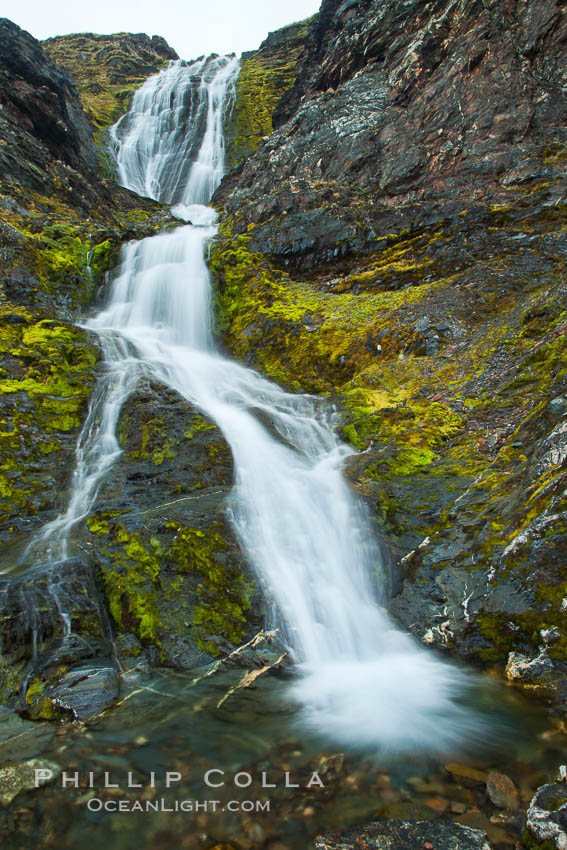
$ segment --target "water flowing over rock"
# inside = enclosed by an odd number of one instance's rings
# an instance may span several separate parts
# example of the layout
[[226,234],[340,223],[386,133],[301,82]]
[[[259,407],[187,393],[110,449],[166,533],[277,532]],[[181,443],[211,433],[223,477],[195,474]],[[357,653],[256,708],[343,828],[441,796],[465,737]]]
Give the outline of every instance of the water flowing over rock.
[[[238,61],[221,58],[209,60],[203,59],[189,65],[183,62],[176,63],[156,77],[151,77],[136,93],[129,111],[112,129],[120,182],[138,194],[172,204],[202,204],[207,203],[224,174],[224,143],[223,124],[225,112],[232,105],[225,100],[233,94],[235,77],[238,73]],[[172,148],[177,154],[171,157]]]
[[226,175],[213,201],[224,209],[211,261],[225,318],[225,343],[243,361],[296,390],[330,393],[343,412],[343,435],[361,454],[348,461],[349,477],[368,501],[393,555],[391,614],[425,643],[475,660],[505,666],[511,653],[523,655],[531,668],[513,681],[548,694],[563,712],[565,649],[565,435],[562,399],[565,394],[565,247],[563,235],[565,198],[565,9],[556,3],[519,4],[352,2],[325,1],[309,28],[295,83],[283,96],[273,116],[275,130],[242,165]]
[[[0,649],[0,692],[4,702],[32,716],[49,719],[70,713],[72,717],[83,718],[99,711],[114,700],[117,694],[117,680],[113,669],[103,676],[102,671],[111,667],[113,653],[110,628],[105,607],[93,567],[76,558],[30,569],[19,578],[0,579],[0,608],[3,624],[2,643]],[[92,676],[88,694],[78,707],[77,700],[81,686],[71,691],[71,686],[80,679],[84,682]],[[65,671],[75,668],[72,676],[64,676]],[[76,672],[80,664],[82,673]]]
[[[443,750],[479,728],[477,720],[452,700],[466,685],[459,671],[438,662],[391,625],[375,601],[374,585],[381,586],[380,555],[365,508],[350,495],[340,469],[349,450],[335,439],[328,414],[309,397],[289,395],[253,372],[219,356],[214,350],[210,314],[210,281],[204,258],[204,245],[215,233],[210,212],[199,205],[221,179],[224,147],[222,133],[223,111],[238,68],[236,60],[214,59],[199,66],[207,111],[201,145],[179,196],[169,180],[177,161],[184,163],[186,145],[173,122],[165,121],[174,131],[169,135],[161,135],[162,113],[184,102],[184,91],[192,92],[197,68],[176,63],[146,84],[134,99],[131,115],[115,127],[116,139],[125,125],[118,150],[122,182],[133,189],[153,178],[152,193],[181,203],[177,209],[195,224],[126,247],[108,306],[86,324],[99,335],[109,376],[94,401],[79,444],[73,490],[67,512],[45,528],[37,544],[56,558],[66,554],[66,537],[74,525],[91,511],[96,495],[119,452],[116,431],[117,415],[142,373],[167,385],[200,409],[218,425],[230,445],[234,458],[236,482],[229,511],[238,539],[274,607],[284,635],[303,674],[293,693],[305,706],[305,722],[342,742],[397,751],[407,749]],[[116,596],[107,586],[114,621],[123,622],[124,603],[138,622],[139,638],[156,640],[157,601],[150,587],[160,576],[158,550],[140,561],[151,590],[134,602],[129,591]],[[117,535],[133,550],[134,540],[122,525]],[[368,697],[363,701],[352,697],[363,687]],[[153,146],[152,128],[163,150]],[[198,108],[193,120],[201,121]]]
[[[273,819],[242,819],[245,846],[303,846],[320,831],[315,847],[451,850],[518,844],[565,847],[564,782],[543,786],[523,810],[559,755],[564,727],[555,715],[545,733],[533,735],[532,704],[515,693],[520,687],[564,713],[567,663],[566,500],[567,322],[565,312],[566,11],[562,2],[323,0],[319,16],[280,30],[240,60],[216,55],[185,63],[158,36],[79,34],[38,42],[8,22],[0,21],[0,236],[0,569],[0,675],[2,759],[42,759],[1,771],[5,803],[22,794],[0,821],[0,831],[49,842],[59,816],[75,839],[76,807],[84,794],[42,789],[28,821],[32,766],[60,767],[43,759],[50,745],[67,768],[98,761],[103,740],[110,759],[145,770],[167,752],[177,761],[193,758],[218,730],[258,763],[266,724],[299,720],[275,761],[305,763],[314,742],[334,749],[310,759],[328,785],[319,795],[275,795]],[[513,753],[466,759],[486,730],[468,705],[491,703],[472,671],[451,665],[450,653],[508,677],[508,698],[530,717]],[[239,847],[232,825],[202,816],[197,837],[165,820],[146,834],[150,843]],[[464,758],[419,771],[420,755],[460,749]],[[387,774],[363,765],[359,750],[395,767]],[[146,705],[153,718],[140,738],[132,731]]]

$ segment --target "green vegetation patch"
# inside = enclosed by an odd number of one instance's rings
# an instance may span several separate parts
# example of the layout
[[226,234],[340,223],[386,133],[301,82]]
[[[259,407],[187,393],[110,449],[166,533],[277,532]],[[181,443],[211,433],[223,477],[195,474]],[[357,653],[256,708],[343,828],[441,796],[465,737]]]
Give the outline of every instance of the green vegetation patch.
[[236,97],[232,113],[227,123],[226,131],[228,156],[231,165],[235,165],[257,148],[262,138],[271,134],[273,128],[272,115],[283,95],[294,83],[297,72],[300,54],[304,47],[310,18],[298,24],[293,24],[277,32],[279,39],[275,46],[266,41],[258,51],[246,55],[242,62],[240,74],[236,86]]

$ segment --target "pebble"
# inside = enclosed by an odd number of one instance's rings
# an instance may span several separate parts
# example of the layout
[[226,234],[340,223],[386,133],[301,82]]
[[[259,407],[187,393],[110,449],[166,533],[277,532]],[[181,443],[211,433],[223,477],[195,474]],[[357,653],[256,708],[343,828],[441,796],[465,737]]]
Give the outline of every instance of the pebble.
[[433,810],[441,813],[446,811],[449,805],[448,801],[440,797],[432,797],[424,801],[425,805],[429,808]]
[[517,789],[511,778],[502,773],[492,772],[488,774],[486,782],[486,788],[488,796],[495,806],[502,809],[517,809],[519,806],[519,794]]
[[474,787],[480,785],[484,785],[487,779],[487,774],[477,769],[456,763],[449,763],[444,766],[447,771],[455,781],[467,787]]

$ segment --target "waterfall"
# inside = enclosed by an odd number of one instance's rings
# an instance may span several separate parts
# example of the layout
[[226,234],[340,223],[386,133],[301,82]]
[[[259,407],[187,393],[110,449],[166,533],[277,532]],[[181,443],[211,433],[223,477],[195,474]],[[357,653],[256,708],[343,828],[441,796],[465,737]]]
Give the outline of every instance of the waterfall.
[[50,548],[52,558],[65,555],[69,530],[90,511],[106,471],[120,453],[114,432],[120,408],[142,374],[147,374],[178,392],[218,424],[232,450],[236,476],[229,511],[238,539],[269,599],[274,602],[280,626],[298,670],[292,696],[302,705],[304,721],[336,742],[375,750],[440,752],[454,747],[479,728],[476,720],[460,704],[466,677],[393,626],[375,595],[375,578],[380,569],[380,554],[365,508],[348,489],[342,473],[343,460],[353,451],[338,440],[322,404],[310,396],[289,394],[251,370],[217,353],[211,330],[210,279],[204,256],[206,244],[215,234],[215,213],[203,205],[223,177],[223,114],[238,72],[238,61],[223,57],[188,65],[179,61],[148,81],[135,96],[131,111],[113,129],[121,180],[129,189],[180,205],[193,224],[125,246],[107,306],[83,325],[99,335],[106,365],[78,446],[77,461],[68,510],[43,530],[42,543]]
[[234,84],[239,68],[238,60],[220,57],[189,63],[182,60],[170,62],[167,69],[152,77],[135,93],[130,110],[111,129],[120,184],[139,194],[169,204],[207,204],[221,180],[224,172],[223,114],[234,91]]

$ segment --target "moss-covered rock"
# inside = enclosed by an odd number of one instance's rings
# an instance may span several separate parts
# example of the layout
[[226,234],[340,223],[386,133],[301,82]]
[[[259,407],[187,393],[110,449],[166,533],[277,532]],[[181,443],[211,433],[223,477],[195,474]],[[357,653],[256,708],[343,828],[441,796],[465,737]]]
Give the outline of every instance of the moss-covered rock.
[[51,517],[58,506],[55,494],[64,491],[73,462],[76,438],[94,382],[97,353],[83,331],[73,326],[50,320],[36,321],[28,310],[5,306],[0,311],[0,509],[0,537],[5,543],[30,527],[30,520],[36,525]]
[[232,483],[232,460],[230,450],[216,426],[175,393],[154,383],[144,382],[123,408],[117,430],[124,453],[103,484],[95,506],[84,527],[76,530],[76,539],[95,553],[112,622],[118,633],[134,635],[151,662],[189,669],[238,645],[261,625],[262,609],[257,588],[226,518],[227,499]]
[[310,18],[299,23],[289,25],[269,35],[257,51],[243,54],[240,73],[237,81],[235,102],[225,128],[227,155],[230,165],[235,165],[257,148],[262,138],[271,134],[273,128],[272,121],[273,112],[284,94],[294,83],[298,67],[299,57],[305,45]]
[[[350,460],[349,475],[373,509],[397,564],[392,612],[421,639],[486,663],[504,666],[511,651],[531,657],[544,650],[560,679],[565,658],[566,588],[561,551],[565,549],[565,428],[567,369],[564,259],[557,251],[566,216],[561,206],[545,212],[544,189],[521,199],[505,213],[481,209],[416,234],[404,232],[384,238],[382,251],[361,255],[305,275],[292,274],[274,259],[253,251],[255,226],[234,236],[234,221],[227,217],[213,251],[212,264],[217,283],[220,322],[228,347],[247,363],[293,389],[326,394],[342,411],[342,437],[363,453]],[[465,241],[466,256],[457,249]],[[546,689],[554,678],[546,673]]]

